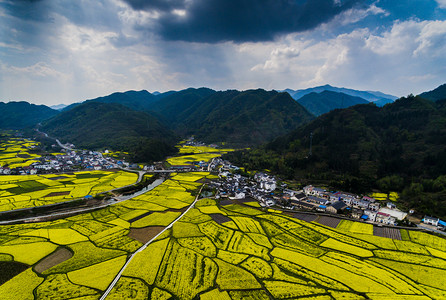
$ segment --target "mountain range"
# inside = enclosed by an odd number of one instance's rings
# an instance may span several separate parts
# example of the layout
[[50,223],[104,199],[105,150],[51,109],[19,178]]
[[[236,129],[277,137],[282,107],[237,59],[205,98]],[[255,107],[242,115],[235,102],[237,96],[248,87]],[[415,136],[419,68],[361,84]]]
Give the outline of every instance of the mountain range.
[[[110,104],[122,105],[135,113],[144,114],[156,121],[165,128],[175,132],[181,136],[195,135],[199,139],[209,143],[225,142],[229,145],[236,147],[252,146],[264,143],[279,135],[290,131],[296,127],[309,121],[315,117],[295,101],[286,93],[279,93],[275,91],[255,90],[243,91],[243,92],[232,90],[220,92],[205,88],[195,89],[191,88],[179,92],[159,94],[155,96],[146,91],[117,93],[108,96],[90,100],[65,108],[59,116],[45,123],[42,129],[59,137],[72,138],[74,143],[84,146],[89,145],[98,148],[100,143],[93,144],[87,137],[68,135],[70,128],[76,128],[75,132],[82,132],[90,128],[99,128],[98,123],[91,124],[91,117],[105,123],[106,118],[100,118],[101,114],[113,108]],[[97,118],[89,114],[84,121],[78,111],[85,113],[90,111],[93,103],[108,104],[100,106]],[[63,121],[68,119],[70,121],[62,131],[58,130]],[[121,114],[119,122],[133,122],[127,117]],[[102,143],[104,139],[98,139]],[[103,124],[104,128],[109,125]]]
[[178,140],[177,136],[169,129],[165,125],[161,123],[157,117],[147,112],[136,111],[117,103],[86,102],[76,106],[69,110],[62,112],[53,118],[43,122],[40,130],[58,138],[65,142],[69,142],[74,143],[77,147],[91,149],[106,148],[131,152],[135,161],[151,161],[163,159],[167,154],[171,154],[175,152],[174,145]]
[[287,178],[292,178],[304,183],[319,184],[345,190],[362,193],[375,189],[382,191],[397,191],[401,193],[401,201],[408,209],[415,208],[424,213],[446,218],[446,93],[441,94],[441,90],[436,90],[432,93],[445,100],[430,101],[419,96],[404,97],[381,108],[370,103],[331,111],[300,127],[256,149],[228,154],[227,159],[248,169],[268,169]]
[[[254,146],[267,142],[276,137],[287,133],[317,116],[324,114],[335,109],[344,108],[373,101],[376,103],[383,100],[392,102],[395,97],[378,92],[362,91],[333,87],[329,85],[303,90],[289,90],[285,93],[273,91],[257,90],[239,91],[235,90],[217,91],[206,88],[191,88],[180,91],[170,91],[165,93],[142,91],[117,92],[110,95],[88,100],[65,107],[57,106],[62,112],[43,106],[38,106],[24,102],[20,104],[15,102],[3,103],[0,107],[0,111],[5,117],[1,119],[1,128],[21,128],[33,125],[61,113],[61,118],[69,118],[70,112],[77,113],[74,109],[91,103],[119,104],[133,112],[146,113],[145,117],[155,120],[162,127],[174,132],[178,136],[194,135],[205,142],[226,142],[235,147]],[[444,86],[422,95],[428,97],[438,97]],[[107,126],[111,125],[106,118],[100,118],[101,124],[97,123],[94,127]],[[86,116],[86,120],[76,117],[77,122],[86,124],[91,124],[89,119],[95,116]],[[101,113],[110,110],[115,111],[113,106],[102,106]],[[83,145],[93,145],[86,136]],[[50,127],[58,122],[49,123],[46,128],[56,130]],[[73,123],[71,128],[82,128],[83,124],[78,127]]]
[[328,91],[346,94],[351,96],[358,97],[362,98],[370,102],[375,102],[379,101],[382,103],[388,101],[388,103],[392,102],[398,98],[398,97],[377,91],[363,91],[345,88],[334,87],[330,85],[325,85],[306,89],[296,90],[289,89],[283,90],[289,93],[293,99],[297,100],[308,94],[313,93],[320,93],[324,91]]
[[[298,179],[301,183],[310,182],[356,192],[370,191],[375,188],[381,191],[400,191],[401,200],[408,208],[415,207],[425,213],[446,217],[446,84],[415,97],[411,95],[397,100],[381,93],[357,91],[352,95],[340,91],[322,90],[326,86],[294,92],[295,101],[291,96],[292,92],[265,91],[261,89],[242,91],[233,90],[217,91],[206,88],[192,88],[176,92],[152,93],[145,91],[129,91],[89,100],[66,107],[59,111],[47,107],[21,102],[0,103],[0,128],[15,129],[32,126],[41,122],[41,130],[61,139],[86,148],[107,148],[132,152],[134,161],[150,161],[159,160],[175,151],[174,145],[182,138],[192,135],[207,143],[224,142],[233,147],[253,147],[251,151],[239,151],[227,155],[230,160],[249,169],[268,169],[284,177]],[[386,98],[390,103],[382,107],[374,104]],[[356,95],[370,97],[365,99]]]
[[181,135],[194,135],[200,140],[211,143],[224,142],[235,147],[252,146],[264,143],[281,134],[309,121],[314,118],[308,111],[295,101],[286,93],[279,93],[275,91],[256,90],[240,91],[232,90],[217,92],[204,88],[199,89],[190,89],[167,96],[153,105],[153,110],[167,120],[173,129]]

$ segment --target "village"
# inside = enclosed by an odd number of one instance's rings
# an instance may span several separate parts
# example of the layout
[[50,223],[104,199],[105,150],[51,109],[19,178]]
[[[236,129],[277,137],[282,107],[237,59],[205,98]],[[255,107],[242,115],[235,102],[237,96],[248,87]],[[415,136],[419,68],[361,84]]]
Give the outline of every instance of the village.
[[[239,168],[224,160],[217,158],[212,163],[212,168],[221,167],[218,169],[220,181],[209,184],[216,189],[216,198],[221,200],[225,198],[242,202],[256,200],[263,207],[274,207],[289,211],[303,211],[333,214],[379,225],[397,226],[410,215],[414,213],[414,211],[405,212],[398,209],[392,201],[380,201],[368,196],[363,196],[341,191],[328,191],[324,189],[310,185],[304,187],[300,190],[296,190],[288,189],[286,184],[280,183],[274,176],[259,172],[250,178],[240,175]],[[444,231],[446,228],[446,222],[426,215],[421,221],[422,223],[416,225],[427,229]]]
[[[273,207],[293,211],[302,211],[333,214],[380,225],[396,226],[413,213],[412,209],[408,212],[400,211],[392,201],[379,201],[366,195],[362,196],[342,191],[328,191],[322,188],[309,185],[304,187],[300,190],[289,189],[285,183],[281,183],[272,175],[257,171],[253,176],[243,176],[240,168],[219,157],[213,159],[209,162],[203,161],[190,162],[190,164],[165,166],[164,162],[156,162],[151,165],[143,165],[131,164],[122,159],[115,159],[107,149],[103,152],[84,150],[76,150],[72,144],[62,145],[61,153],[56,155],[48,155],[37,158],[31,165],[13,169],[6,167],[0,167],[0,174],[7,175],[28,175],[69,172],[85,170],[129,169],[142,170],[148,172],[179,172],[212,171],[217,172],[220,180],[209,183],[209,187],[216,190],[215,198],[220,199],[228,199],[242,202],[249,201],[256,201],[263,207]],[[445,231],[446,223],[438,218],[425,216],[417,226],[427,229]],[[186,145],[191,146],[203,146],[206,145],[197,141],[189,140]]]
[[117,160],[113,158],[102,154],[101,152],[84,150],[67,150],[63,149],[63,153],[56,155],[47,155],[34,159],[37,161],[29,165],[12,169],[8,167],[0,167],[0,174],[7,175],[30,175],[51,173],[68,172],[83,170],[100,170],[124,167],[129,167],[130,164],[122,160]]

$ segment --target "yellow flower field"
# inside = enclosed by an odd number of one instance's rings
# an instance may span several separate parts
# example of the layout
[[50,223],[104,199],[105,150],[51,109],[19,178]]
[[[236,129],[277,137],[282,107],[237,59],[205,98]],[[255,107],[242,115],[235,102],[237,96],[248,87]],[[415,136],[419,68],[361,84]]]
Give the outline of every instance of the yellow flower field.
[[[205,173],[193,173],[171,178],[156,188],[134,199],[124,201],[96,211],[49,222],[0,226],[0,261],[7,263],[12,260],[25,263],[31,267],[0,285],[0,298],[5,295],[16,295],[21,299],[65,298],[70,299],[98,299],[130,256],[138,250],[107,299],[286,299],[303,297],[307,299],[439,299],[446,298],[446,254],[445,239],[422,232],[408,230],[404,241],[372,236],[369,224],[347,221],[335,229],[313,222],[298,220],[284,213],[277,213],[239,204],[222,205],[217,199],[202,199],[176,223],[145,248],[143,244],[152,238],[182,212],[175,210],[179,202],[189,206],[195,197],[189,193],[199,188],[195,183],[211,174]],[[52,260],[57,262],[38,274],[34,266],[42,267],[43,258],[53,255],[61,248],[67,248],[72,256],[58,262],[55,256]],[[156,208],[161,210],[149,210],[149,204]]]
[[31,140],[19,138],[10,138],[0,144],[0,166],[6,166],[12,169],[15,168],[28,166],[37,161],[36,159],[42,156],[35,154],[29,152],[32,147],[38,146],[37,142]]
[[72,200],[90,195],[94,196],[96,194],[135,183],[138,177],[137,174],[123,171],[83,171],[74,173],[55,175],[56,174],[40,175],[22,175],[0,176],[0,211],[11,210],[51,204]]
[[181,154],[188,153],[192,153],[196,154],[201,153],[210,153],[214,152],[221,153],[221,154],[229,152],[234,151],[234,149],[225,149],[215,148],[207,146],[193,146],[181,145],[183,146],[178,146],[180,155]]

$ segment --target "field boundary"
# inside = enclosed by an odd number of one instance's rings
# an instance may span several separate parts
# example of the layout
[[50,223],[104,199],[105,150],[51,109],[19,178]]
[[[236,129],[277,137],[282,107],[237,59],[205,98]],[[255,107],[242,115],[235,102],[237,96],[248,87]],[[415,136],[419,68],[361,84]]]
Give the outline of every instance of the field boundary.
[[133,253],[126,262],[114,279],[101,297],[100,300],[104,300],[109,294],[121,277],[123,273],[128,265],[132,260],[136,254],[146,249],[148,245],[152,243],[155,240],[167,230],[169,229],[178,221],[192,208],[193,208],[196,203],[199,199],[198,199],[201,194],[203,188],[205,184],[202,184],[200,189],[193,203],[177,218],[171,223],[164,228],[163,230],[150,240]]

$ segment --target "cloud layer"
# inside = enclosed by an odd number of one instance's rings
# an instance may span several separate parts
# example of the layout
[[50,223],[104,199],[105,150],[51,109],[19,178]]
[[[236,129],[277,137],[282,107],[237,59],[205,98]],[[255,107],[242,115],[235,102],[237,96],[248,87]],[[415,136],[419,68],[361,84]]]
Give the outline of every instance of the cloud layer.
[[303,88],[326,83],[358,89],[379,90],[399,96],[425,91],[444,83],[446,76],[446,11],[444,1],[424,0],[379,1],[301,0],[294,1],[276,0],[168,0],[164,1],[120,0],[88,0],[80,1],[58,0],[0,0],[0,53],[0,101],[19,100],[50,104],[66,103],[131,89],[166,90],[205,86],[216,89],[233,89],[264,88],[268,89]]

